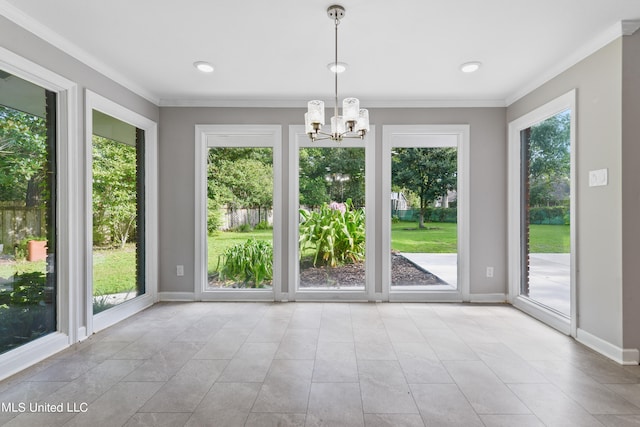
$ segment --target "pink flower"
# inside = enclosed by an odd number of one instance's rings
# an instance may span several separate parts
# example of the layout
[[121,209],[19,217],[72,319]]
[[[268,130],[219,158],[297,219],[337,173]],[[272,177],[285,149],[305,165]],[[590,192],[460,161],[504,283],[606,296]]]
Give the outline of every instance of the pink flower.
[[346,211],[346,205],[343,203],[331,202],[332,203],[328,206],[332,210],[339,210],[343,215]]

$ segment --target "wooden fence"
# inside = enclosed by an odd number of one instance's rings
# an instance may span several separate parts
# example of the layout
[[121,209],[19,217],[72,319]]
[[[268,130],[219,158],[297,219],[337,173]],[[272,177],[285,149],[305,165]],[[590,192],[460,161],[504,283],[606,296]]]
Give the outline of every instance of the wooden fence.
[[261,222],[266,222],[271,226],[273,223],[273,211],[270,209],[223,209],[224,213],[220,229],[227,230],[235,228],[244,224],[248,224],[254,226]]
[[46,231],[45,208],[41,206],[37,207],[26,207],[23,205],[0,203],[0,244],[3,244],[5,253],[12,253],[14,245],[20,241],[28,237],[45,237]]

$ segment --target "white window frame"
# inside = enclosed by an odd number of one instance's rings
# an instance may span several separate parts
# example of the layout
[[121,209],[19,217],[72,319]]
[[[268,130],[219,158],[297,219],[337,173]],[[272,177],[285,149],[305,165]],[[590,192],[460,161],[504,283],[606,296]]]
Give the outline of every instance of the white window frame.
[[[465,124],[458,125],[393,125],[383,126],[382,175],[382,182],[381,191],[383,196],[382,223],[382,299],[392,301],[409,301],[452,302],[469,301],[470,295],[470,251],[469,228],[470,223],[469,160],[470,126]],[[389,208],[388,198],[391,193],[391,152],[394,147],[445,147],[436,137],[445,135],[456,137],[458,173],[457,194],[457,224],[458,229],[457,266],[458,281],[456,289],[416,290],[392,290],[391,285],[391,212]]]
[[[289,201],[289,258],[289,298],[294,301],[375,301],[374,261],[375,253],[375,241],[376,237],[374,233],[376,216],[375,207],[374,179],[376,175],[375,158],[375,126],[370,126],[370,130],[363,139],[345,139],[340,142],[325,140],[312,142],[306,133],[303,125],[289,125],[289,174],[290,178]],[[299,150],[304,147],[321,148],[365,148],[365,206],[370,207],[366,210],[365,239],[365,285],[363,290],[299,289],[299,198]]]
[[[85,94],[85,204],[86,226],[85,232],[86,240],[85,251],[86,273],[85,277],[86,289],[85,305],[87,336],[114,324],[154,304],[158,299],[158,160],[157,123],[88,89]],[[94,109],[143,130],[145,134],[145,164],[144,168],[145,178],[145,294],[139,296],[102,312],[93,315],[93,228],[92,189],[93,113]]]
[[81,236],[83,231],[81,226],[82,210],[81,196],[78,190],[78,183],[81,179],[82,160],[75,155],[78,151],[77,119],[78,115],[78,92],[77,85],[69,80],[0,46],[0,68],[20,78],[57,93],[57,204],[56,209],[57,225],[56,270],[57,290],[57,331],[23,345],[15,349],[0,355],[0,380],[24,369],[58,352],[84,337],[84,328],[78,315],[82,280],[80,246]]
[[[201,301],[282,301],[282,202],[282,167],[281,163],[282,151],[282,129],[280,125],[212,125],[203,124],[195,126],[195,216],[194,287],[195,300]],[[213,147],[256,147],[273,148],[273,169],[274,173],[273,194],[273,248],[274,252],[272,289],[207,289],[207,178],[207,170],[208,150]],[[224,136],[227,135],[246,135],[250,137],[246,143],[230,145],[219,144],[209,139],[209,136]],[[258,136],[264,137],[262,141],[256,142],[254,138]]]
[[[508,226],[509,234],[508,238],[509,270],[509,300],[511,304],[548,325],[568,335],[576,336],[577,323],[576,284],[577,279],[576,256],[577,247],[576,242],[576,194],[577,190],[576,171],[576,90],[572,90],[567,93],[510,122],[508,129],[508,170],[509,182],[508,189],[509,199]],[[520,180],[521,158],[521,146],[520,131],[528,128],[560,113],[566,110],[571,110],[570,125],[570,163],[571,171],[570,178],[571,182],[570,205],[570,243],[571,247],[570,262],[571,266],[570,297],[570,318],[561,315],[528,298],[520,296],[522,259],[521,258],[521,222],[520,217],[521,201]]]

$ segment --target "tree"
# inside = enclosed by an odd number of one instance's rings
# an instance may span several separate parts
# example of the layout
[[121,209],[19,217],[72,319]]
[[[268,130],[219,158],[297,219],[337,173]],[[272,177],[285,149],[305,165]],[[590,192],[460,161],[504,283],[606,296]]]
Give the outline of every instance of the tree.
[[136,164],[136,148],[126,144],[93,135],[93,214],[94,240],[106,242],[113,241],[122,249],[136,228],[137,203],[136,192],[137,175]]
[[272,205],[273,187],[273,169],[271,165],[267,165],[258,160],[245,158],[233,161],[222,161],[215,172],[216,191],[218,195],[218,199],[232,208],[259,208]]
[[392,161],[392,179],[393,185],[407,188],[418,195],[420,208],[419,221],[419,228],[424,228],[424,219],[428,206],[440,197],[446,197],[447,193],[456,189],[457,185],[457,150],[453,148],[437,147],[439,148],[396,148]]
[[46,181],[46,163],[47,155],[46,124],[44,119],[36,116],[6,107],[0,105],[0,201],[24,201],[27,206],[35,206],[41,201]]
[[[331,148],[304,148],[300,150],[299,158],[300,178],[299,176],[300,203],[310,207],[317,207],[330,200],[343,202],[348,198],[352,199],[354,206],[361,207],[365,205],[365,150],[360,148],[329,147]],[[339,175],[343,180],[336,179]]]
[[555,205],[560,201],[567,200],[569,196],[570,154],[570,112],[565,112],[552,117],[530,128],[528,149],[529,165],[529,181],[530,185],[529,194],[531,206]]

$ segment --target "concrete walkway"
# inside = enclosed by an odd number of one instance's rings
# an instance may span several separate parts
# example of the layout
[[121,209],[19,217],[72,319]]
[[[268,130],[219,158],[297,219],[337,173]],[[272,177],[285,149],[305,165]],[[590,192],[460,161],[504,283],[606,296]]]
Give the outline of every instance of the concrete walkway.
[[[530,254],[530,275],[529,298],[553,309],[567,316],[570,316],[570,254],[545,254]],[[422,268],[430,272],[453,287],[457,287],[457,254],[401,253],[401,255]]]

